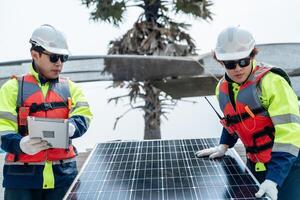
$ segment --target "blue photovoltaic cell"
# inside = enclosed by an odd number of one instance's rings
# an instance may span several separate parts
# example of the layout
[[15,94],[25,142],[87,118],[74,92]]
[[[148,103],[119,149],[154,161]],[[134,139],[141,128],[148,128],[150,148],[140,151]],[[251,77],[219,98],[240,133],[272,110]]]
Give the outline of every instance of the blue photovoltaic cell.
[[72,185],[65,198],[69,200],[80,200],[103,199],[107,200],[130,199],[147,199],[151,200],[162,199],[179,199],[177,200],[201,199],[205,200],[212,199],[256,199],[254,194],[258,191],[258,185],[246,169],[244,164],[234,150],[229,150],[228,155],[221,159],[212,160],[207,158],[199,158],[195,157],[195,152],[202,149],[214,146],[219,143],[217,138],[210,138],[208,139],[161,140],[126,142],[121,142],[99,143],[90,155],[89,159]]

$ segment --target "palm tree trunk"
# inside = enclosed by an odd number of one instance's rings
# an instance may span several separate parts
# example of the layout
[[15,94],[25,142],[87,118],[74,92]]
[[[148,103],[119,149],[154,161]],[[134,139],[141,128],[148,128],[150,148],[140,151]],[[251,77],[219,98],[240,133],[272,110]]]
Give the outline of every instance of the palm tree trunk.
[[145,123],[144,134],[144,139],[161,139],[160,121],[161,111],[161,103],[159,99],[160,90],[151,85],[151,83],[147,82],[144,83],[145,95],[145,112],[144,119]]

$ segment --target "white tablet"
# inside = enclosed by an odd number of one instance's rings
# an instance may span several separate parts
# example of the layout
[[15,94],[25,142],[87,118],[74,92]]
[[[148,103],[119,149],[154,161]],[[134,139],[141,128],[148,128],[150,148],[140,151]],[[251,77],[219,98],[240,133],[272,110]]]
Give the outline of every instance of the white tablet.
[[28,126],[29,137],[32,138],[41,138],[41,139],[46,141],[54,148],[62,148],[67,149],[69,146],[69,135],[68,131],[69,123],[67,119],[58,119],[44,118],[28,116],[27,118]]

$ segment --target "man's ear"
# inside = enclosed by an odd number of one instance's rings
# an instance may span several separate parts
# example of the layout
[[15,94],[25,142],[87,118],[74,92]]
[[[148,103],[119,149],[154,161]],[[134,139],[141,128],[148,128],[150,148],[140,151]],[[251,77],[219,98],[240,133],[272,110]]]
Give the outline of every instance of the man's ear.
[[39,58],[40,57],[40,53],[36,51],[32,50],[31,51],[31,56],[33,60],[35,60]]

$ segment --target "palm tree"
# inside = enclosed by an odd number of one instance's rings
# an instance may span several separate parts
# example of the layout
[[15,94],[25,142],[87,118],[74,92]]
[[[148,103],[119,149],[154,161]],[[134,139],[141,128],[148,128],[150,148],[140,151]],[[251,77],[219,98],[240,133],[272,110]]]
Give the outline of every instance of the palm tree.
[[[208,0],[174,0],[170,1],[166,0],[81,0],[84,5],[88,8],[95,8],[91,13],[91,19],[95,21],[102,21],[110,23],[118,27],[123,20],[123,16],[124,12],[131,7],[136,6],[142,8],[143,11],[131,29],[126,32],[120,39],[110,42],[110,47],[107,54],[124,54],[147,55],[182,56],[195,55],[195,45],[192,39],[188,33],[184,32],[190,25],[173,21],[169,16],[170,11],[176,14],[180,13],[192,16],[197,19],[212,20],[212,14],[208,8],[213,4]],[[145,126],[144,131],[144,139],[161,139],[161,133],[160,128],[161,120],[161,116],[166,116],[166,110],[177,104],[174,100],[154,86],[150,80],[139,82],[132,80],[127,83],[127,87],[131,90],[128,95],[116,97],[109,100],[118,102],[119,98],[129,97],[130,101],[131,109],[142,109],[144,113]],[[137,99],[143,99],[145,105],[135,105]],[[117,118],[115,125],[118,121],[127,112]],[[109,71],[109,69],[104,70]]]

